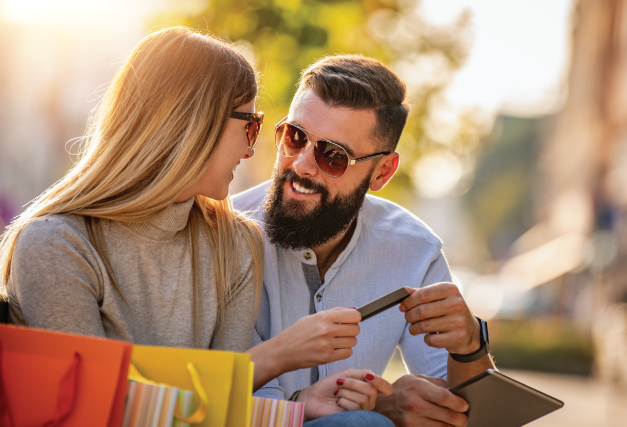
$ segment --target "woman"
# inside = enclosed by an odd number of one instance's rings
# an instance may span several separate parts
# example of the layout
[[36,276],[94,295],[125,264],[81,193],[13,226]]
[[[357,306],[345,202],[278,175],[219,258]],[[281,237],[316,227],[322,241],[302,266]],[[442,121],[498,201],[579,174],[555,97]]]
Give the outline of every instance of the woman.
[[[230,117],[233,113],[253,113],[256,94],[256,75],[249,63],[229,45],[180,27],[153,33],[140,42],[114,78],[93,117],[78,160],[66,176],[41,195],[9,228],[1,242],[0,275],[10,302],[10,320],[15,324],[125,340],[137,344],[224,349],[245,352],[250,346],[256,298],[259,294],[262,266],[261,237],[255,224],[234,212],[226,198],[233,171],[241,159],[251,157],[259,123]],[[253,115],[247,120],[263,118]]]
[[[116,75],[93,116],[78,161],[65,177],[37,198],[29,208],[8,228],[0,243],[0,291],[10,304],[10,321],[15,324],[124,340],[135,344],[227,350],[242,352],[250,349],[262,278],[263,257],[261,232],[251,220],[233,210],[227,197],[234,170],[241,160],[252,157],[264,114],[254,113],[257,84],[255,70],[234,47],[215,38],[179,27],[161,30],[143,38]],[[369,392],[369,403],[356,404],[344,409],[371,409],[377,391],[358,383],[357,393]],[[323,404],[337,400],[332,394],[337,387],[327,379]],[[286,348],[285,356],[298,358],[298,350]]]

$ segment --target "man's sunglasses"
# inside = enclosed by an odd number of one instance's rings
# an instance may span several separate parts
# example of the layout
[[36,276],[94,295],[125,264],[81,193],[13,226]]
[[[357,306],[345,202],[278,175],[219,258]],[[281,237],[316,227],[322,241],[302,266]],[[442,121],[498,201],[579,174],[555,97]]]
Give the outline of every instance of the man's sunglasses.
[[248,145],[249,149],[253,149],[258,140],[264,117],[264,113],[249,113],[233,111],[230,116],[232,118],[248,121],[249,122],[246,127],[246,131],[248,140]]
[[335,177],[340,177],[345,173],[349,166],[389,154],[391,152],[382,152],[367,156],[354,159],[350,159],[345,149],[340,145],[323,138],[296,125],[287,122],[287,116],[276,125],[275,142],[278,152],[285,157],[294,157],[303,152],[310,141],[308,134],[314,135],[321,139],[315,141],[311,141],[314,147],[314,158],[319,169],[328,176]]

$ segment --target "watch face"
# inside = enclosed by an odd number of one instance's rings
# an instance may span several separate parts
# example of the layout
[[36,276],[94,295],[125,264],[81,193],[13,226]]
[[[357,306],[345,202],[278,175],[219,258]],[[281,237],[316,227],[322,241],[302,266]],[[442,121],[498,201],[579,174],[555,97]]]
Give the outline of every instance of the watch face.
[[487,323],[485,320],[481,320],[480,322],[481,328],[481,332],[484,340],[489,343],[489,336]]

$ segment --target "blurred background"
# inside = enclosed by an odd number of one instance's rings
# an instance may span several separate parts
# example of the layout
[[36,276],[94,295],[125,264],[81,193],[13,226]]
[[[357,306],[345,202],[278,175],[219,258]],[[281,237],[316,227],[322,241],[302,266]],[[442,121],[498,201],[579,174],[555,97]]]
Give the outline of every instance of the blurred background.
[[[475,314],[489,320],[493,352],[498,366],[511,376],[564,400],[567,407],[533,424],[539,426],[597,426],[626,425],[627,371],[627,0],[193,0],[0,0],[0,227],[6,226],[27,204],[71,168],[72,139],[82,136],[88,115],[125,56],[147,32],[160,26],[185,25],[231,39],[258,66],[262,85],[258,106],[267,117],[255,158],[240,165],[232,190],[237,193],[269,178],[275,155],[272,126],[286,115],[301,70],[324,54],[361,53],[385,61],[408,83],[413,111],[398,148],[402,158],[399,173],[378,195],[400,204],[427,222],[441,238],[457,282]],[[385,375],[391,380],[405,373],[401,360],[396,357]]]

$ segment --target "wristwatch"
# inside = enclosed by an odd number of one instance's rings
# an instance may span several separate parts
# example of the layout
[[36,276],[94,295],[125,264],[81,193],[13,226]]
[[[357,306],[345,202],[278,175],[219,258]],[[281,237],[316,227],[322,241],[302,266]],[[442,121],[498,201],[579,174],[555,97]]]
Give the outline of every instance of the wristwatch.
[[490,353],[489,337],[488,330],[487,322],[477,317],[475,318],[479,321],[480,329],[480,348],[476,351],[472,353],[468,354],[459,354],[449,353],[452,358],[456,361],[462,363],[468,363],[476,361],[480,359],[486,355]]
[[301,390],[297,390],[292,394],[288,400],[289,401],[297,401],[298,397],[300,394],[302,390],[301,388]]

